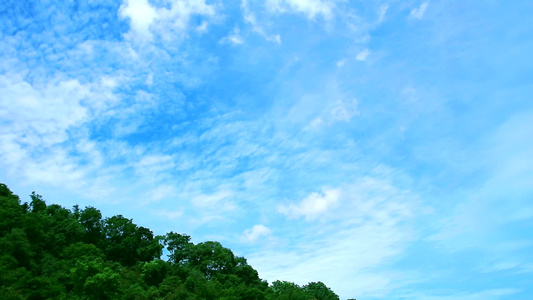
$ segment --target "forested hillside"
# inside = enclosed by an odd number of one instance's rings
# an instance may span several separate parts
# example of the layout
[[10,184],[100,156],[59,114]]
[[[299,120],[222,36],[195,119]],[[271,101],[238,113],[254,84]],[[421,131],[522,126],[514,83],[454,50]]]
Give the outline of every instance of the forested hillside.
[[[13,194],[5,184],[0,184],[0,299],[185,299],[268,300],[272,299],[317,300],[332,300],[340,298],[321,282],[313,282],[303,286],[284,281],[276,281],[270,284],[259,278],[257,271],[248,264],[245,258],[235,256],[230,249],[223,247],[220,243],[211,241],[194,244],[188,235],[171,232],[161,236],[155,236],[151,230],[134,224],[132,220],[120,215],[103,219],[100,211],[93,207],[67,209],[55,204],[47,205],[40,195],[32,193],[30,202],[22,203],[19,197]],[[169,252],[168,259],[161,259],[164,248]]]

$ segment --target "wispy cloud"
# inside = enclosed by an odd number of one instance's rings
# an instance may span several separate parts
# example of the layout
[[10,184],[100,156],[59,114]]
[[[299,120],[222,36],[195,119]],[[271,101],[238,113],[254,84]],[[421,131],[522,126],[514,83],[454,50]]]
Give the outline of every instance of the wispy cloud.
[[[529,172],[533,167],[525,157],[533,150],[533,143],[527,141],[533,136],[533,132],[527,124],[533,115],[531,111],[517,115],[500,126],[483,144],[483,148],[478,151],[487,157],[486,165],[492,175],[476,188],[462,193],[463,200],[455,206],[453,212],[441,220],[441,225],[439,230],[429,238],[448,250],[455,252],[474,248],[480,250],[494,258],[502,259],[513,257],[512,253],[526,249],[531,249],[532,245],[527,240],[513,239],[500,239],[500,247],[494,247],[493,234],[500,232],[506,232],[508,227],[519,222],[526,222],[533,218],[533,206],[526,203],[527,194],[526,187],[533,183],[533,178]],[[508,198],[511,188],[515,197]],[[498,211],[491,210],[495,206],[499,207]],[[526,262],[521,261],[516,267]]]
[[337,202],[339,198],[339,190],[325,190],[321,193],[313,193],[308,196],[300,202],[298,204],[282,205],[278,207],[278,211],[286,215],[291,218],[298,218],[302,216],[308,219],[313,219],[319,216],[320,214],[325,212],[329,207]]
[[301,13],[305,14],[308,18],[313,19],[318,15],[320,15],[325,19],[329,19],[333,17],[334,2],[325,0],[269,0],[265,3],[270,10],[278,12],[294,12]]
[[[224,200],[226,200],[234,194],[230,191],[226,191],[222,190],[212,194],[205,194],[199,195],[193,198],[192,201],[193,204],[202,208],[208,208],[213,209],[213,207],[218,206]],[[233,205],[228,205],[228,201],[221,205],[226,209],[233,210]]]
[[220,42],[225,43],[241,44],[243,43],[243,39],[240,35],[240,31],[238,27],[235,27],[232,32],[220,40]]
[[419,7],[415,8],[412,9],[409,15],[409,18],[418,19],[422,19],[422,18],[424,15],[429,4],[429,2],[423,2]]
[[270,34],[266,33],[262,26],[259,23],[254,12],[250,8],[248,0],[242,0],[241,4],[241,8],[245,22],[246,22],[252,26],[253,31],[264,37],[268,41],[278,43],[276,44],[281,44],[281,36],[278,34]]
[[365,49],[363,50],[357,54],[356,59],[356,60],[361,61],[366,61],[371,52],[367,49]]
[[389,8],[389,6],[388,4],[384,4],[380,6],[378,10],[378,22],[380,23],[384,21],[386,16],[386,14]]
[[359,115],[358,104],[357,99],[352,99],[348,100],[339,100],[335,102],[332,101],[329,105],[322,109],[321,115],[312,119],[308,126],[305,127],[305,129],[315,129],[319,128],[323,126],[329,126],[337,122],[350,122],[354,116]]
[[[131,31],[129,36],[134,39],[140,39],[141,41],[153,39],[153,34],[155,33],[164,38],[170,40],[171,36],[179,37],[185,34],[189,24],[191,17],[195,15],[207,17],[212,17],[216,14],[215,5],[206,4],[204,0],[191,0],[181,1],[173,0],[168,2],[168,6],[156,7],[146,0],[124,0],[119,12],[121,17],[129,19]],[[204,32],[207,25],[205,21],[201,26]]]
[[183,211],[180,210],[176,211],[162,210],[158,210],[151,213],[153,214],[164,218],[174,220],[172,219],[177,219],[183,216]]
[[258,224],[249,229],[246,229],[241,237],[241,240],[245,243],[252,243],[257,242],[260,238],[264,238],[269,236],[273,233],[272,232],[269,228],[261,224]]
[[418,293],[415,293],[407,295],[406,296],[424,300],[450,300],[454,299],[477,300],[482,300],[486,299],[490,300],[507,299],[521,291],[517,289],[488,289],[479,292],[471,293],[455,293],[451,295],[426,295]]
[[356,99],[352,99],[348,101],[337,101],[336,105],[335,106],[331,112],[331,117],[336,121],[350,121],[355,115],[359,114],[358,107],[358,102]]

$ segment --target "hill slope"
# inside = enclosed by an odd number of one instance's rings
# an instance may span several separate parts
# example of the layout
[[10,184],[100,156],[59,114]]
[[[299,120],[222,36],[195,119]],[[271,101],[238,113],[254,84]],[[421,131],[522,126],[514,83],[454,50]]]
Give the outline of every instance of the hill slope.
[[[302,300],[339,300],[338,296],[321,282],[313,282],[303,286],[284,281],[276,281],[269,285],[266,281],[260,279],[257,271],[248,264],[245,258],[235,256],[230,249],[223,247],[220,243],[211,241],[194,244],[188,235],[171,232],[161,236],[155,236],[150,229],[138,226],[124,216],[119,215],[103,219],[100,211],[93,207],[66,209],[56,204],[48,205],[39,194],[32,193],[30,202],[21,203],[20,198],[12,193],[5,184],[0,184],[0,294],[3,299],[184,299],[267,300],[287,299]],[[168,260],[161,259],[164,247],[169,252]]]

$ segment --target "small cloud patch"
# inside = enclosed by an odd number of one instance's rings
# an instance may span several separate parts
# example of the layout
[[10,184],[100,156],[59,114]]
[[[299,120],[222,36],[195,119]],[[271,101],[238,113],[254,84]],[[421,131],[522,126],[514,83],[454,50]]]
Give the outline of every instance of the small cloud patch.
[[304,216],[306,220],[310,220],[315,219],[325,212],[333,205],[339,201],[340,195],[340,191],[337,189],[331,189],[329,190],[325,190],[321,193],[316,192],[312,193],[304,199],[298,204],[291,204],[287,206],[281,205],[278,207],[278,211],[292,219],[296,219]]
[[245,230],[241,238],[241,241],[245,243],[253,243],[257,242],[260,238],[268,237],[272,234],[271,230],[267,227],[261,224],[259,224],[254,226],[250,229]]
[[412,9],[410,13],[409,18],[414,19],[421,19],[424,15],[429,3],[428,2],[424,2],[417,8]]
[[356,57],[356,60],[361,61],[366,61],[371,52],[367,49],[364,49],[364,50],[358,53]]

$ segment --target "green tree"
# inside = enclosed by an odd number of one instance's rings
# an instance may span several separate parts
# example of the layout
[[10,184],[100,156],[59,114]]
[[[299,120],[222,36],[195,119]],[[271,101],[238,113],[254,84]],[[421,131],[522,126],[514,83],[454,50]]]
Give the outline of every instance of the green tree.
[[30,211],[34,213],[40,213],[45,211],[46,207],[47,207],[45,202],[41,195],[35,193],[35,191],[34,190],[30,196],[32,200],[29,207],[30,207]]
[[339,297],[329,288],[323,283],[321,282],[311,282],[304,286],[303,288],[308,294],[312,296],[312,299],[317,300],[339,300]]
[[13,194],[5,184],[0,184],[0,237],[4,236],[10,232],[11,230],[19,225],[24,211],[21,206],[19,197]]
[[23,230],[18,228],[13,228],[11,232],[4,237],[0,239],[0,253],[13,257],[17,262],[19,267],[23,267],[30,270],[32,264],[31,264],[34,254],[32,250],[32,245],[28,239],[26,234]]
[[219,274],[229,274],[233,272],[236,265],[235,261],[235,257],[231,250],[225,248],[218,242],[209,241],[207,242],[199,243],[194,248],[194,254],[190,262],[193,267],[199,270],[209,279],[216,277]]
[[267,283],[261,280],[257,271],[247,263],[247,260],[243,257],[235,257],[235,262],[234,273],[241,279],[244,284],[249,285],[259,285],[266,289]]
[[163,242],[170,254],[168,255],[169,261],[175,264],[183,264],[188,262],[191,257],[194,245],[190,240],[190,236],[183,234],[179,234],[172,232],[166,234],[163,238]]
[[0,293],[3,299],[25,299],[24,294],[24,289],[26,282],[31,279],[32,275],[25,267],[20,267],[18,262],[13,256],[9,255],[2,255],[0,258]]
[[142,267],[141,275],[143,280],[149,285],[154,286],[158,286],[165,278],[169,270],[169,266],[167,262],[162,260],[158,259],[149,262],[145,262]]
[[85,230],[85,235],[84,242],[91,243],[97,245],[102,241],[104,237],[102,231],[102,215],[100,211],[93,207],[89,206],[82,210],[79,214],[79,222]]
[[158,240],[154,238],[153,234],[149,229],[142,227],[138,227],[131,220],[126,218],[121,215],[118,215],[104,220],[103,232],[106,239],[104,248],[108,259],[119,262],[127,266],[132,266],[138,262],[147,262],[160,257],[162,248]]
[[117,295],[119,283],[119,274],[104,264],[102,260],[97,259],[95,260],[78,260],[75,265],[71,270],[71,278],[73,285],[73,291],[78,295],[90,299],[114,299]]
[[312,298],[305,290],[296,284],[291,282],[277,280],[272,283],[270,287],[271,293],[267,299],[285,300],[311,300]]
[[102,270],[100,267],[100,271],[92,276],[88,277],[83,285],[83,290],[85,295],[86,295],[91,299],[97,299],[101,300],[108,299],[115,299],[118,293],[119,279],[119,274],[110,268],[105,266]]
[[33,276],[25,282],[26,295],[27,293],[29,299],[56,299],[63,295],[64,295],[64,287],[52,278],[45,276]]
[[185,282],[185,286],[188,292],[197,296],[201,299],[214,299],[213,295],[210,292],[208,279],[200,271],[192,269],[189,273],[188,277],[187,277]]

